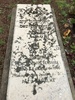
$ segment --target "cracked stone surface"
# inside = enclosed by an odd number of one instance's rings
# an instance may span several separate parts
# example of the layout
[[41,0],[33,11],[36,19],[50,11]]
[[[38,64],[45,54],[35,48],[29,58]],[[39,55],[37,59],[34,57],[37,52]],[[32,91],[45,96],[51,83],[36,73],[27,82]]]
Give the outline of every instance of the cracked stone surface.
[[54,24],[52,11],[50,5],[37,5],[23,4],[19,4],[17,5],[16,16],[15,27],[14,31],[12,49],[10,65],[9,74],[8,84],[7,93],[7,100],[61,100],[73,100],[69,84],[65,67],[64,63],[62,59],[60,47],[57,37],[57,36]]

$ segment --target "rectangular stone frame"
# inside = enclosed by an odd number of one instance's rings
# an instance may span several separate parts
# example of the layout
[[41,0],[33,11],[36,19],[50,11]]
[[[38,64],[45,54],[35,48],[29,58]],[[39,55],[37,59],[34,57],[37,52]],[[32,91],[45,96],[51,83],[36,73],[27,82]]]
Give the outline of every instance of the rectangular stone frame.
[[[6,57],[5,58],[3,72],[2,79],[0,91],[0,100],[6,100],[7,88],[8,83],[9,69],[10,63],[11,53],[12,47],[13,35],[14,31],[15,19],[16,13],[16,9],[15,7],[12,11],[12,15],[10,27],[8,40],[6,53]],[[65,53],[62,41],[58,26],[55,15],[54,10],[53,8],[52,10],[54,17],[53,15],[53,19],[55,23],[53,24],[55,24],[56,32],[59,43],[61,50],[62,54],[62,58],[64,62],[64,65],[67,67],[65,67],[67,74],[67,78],[68,76],[69,83],[71,90],[73,98],[73,100],[75,100],[75,91],[73,83],[70,72],[68,64]]]

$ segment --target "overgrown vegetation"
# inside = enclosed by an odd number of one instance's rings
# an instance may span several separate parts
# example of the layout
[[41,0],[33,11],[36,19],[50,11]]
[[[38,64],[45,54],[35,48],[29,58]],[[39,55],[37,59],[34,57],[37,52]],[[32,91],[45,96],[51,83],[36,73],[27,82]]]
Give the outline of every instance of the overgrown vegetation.
[[67,17],[68,11],[67,9],[70,7],[70,4],[67,3],[66,0],[58,0],[56,1],[58,6],[61,11],[61,14],[65,17]]
[[[63,18],[69,17],[67,16],[71,17],[71,23],[75,23],[75,5],[75,0],[72,0],[72,1],[69,5],[66,0],[58,0],[56,1],[58,6],[61,11],[61,15],[65,17]],[[74,15],[74,18],[73,16],[69,16],[69,14],[70,14]]]
[[63,41],[63,42],[65,49],[65,51],[68,57],[69,60],[70,58],[69,62],[71,66],[71,67],[75,67],[75,55],[74,57],[75,53],[75,43],[73,39],[75,38],[73,38],[75,31],[74,32],[73,27],[75,30],[75,27],[72,26],[75,24],[75,0],[71,0],[73,1],[71,3],[67,3],[67,1],[65,0],[57,0],[56,2],[58,6],[58,7],[60,10],[60,12],[63,17],[63,19],[61,21],[65,27],[64,26],[65,32],[63,34],[63,38],[64,36]]

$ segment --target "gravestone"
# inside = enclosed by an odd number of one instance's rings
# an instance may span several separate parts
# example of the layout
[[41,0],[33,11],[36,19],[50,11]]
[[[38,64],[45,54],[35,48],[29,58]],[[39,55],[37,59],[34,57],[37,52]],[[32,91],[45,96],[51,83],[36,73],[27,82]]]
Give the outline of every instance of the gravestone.
[[66,59],[62,57],[62,52],[59,40],[60,40],[57,32],[53,15],[50,5],[38,5],[22,4],[18,4],[17,7],[16,13],[16,17],[14,31],[13,39],[11,56],[9,73],[7,91],[6,96],[6,100],[74,100],[72,94],[73,96],[70,86],[66,70],[66,66],[64,59]]

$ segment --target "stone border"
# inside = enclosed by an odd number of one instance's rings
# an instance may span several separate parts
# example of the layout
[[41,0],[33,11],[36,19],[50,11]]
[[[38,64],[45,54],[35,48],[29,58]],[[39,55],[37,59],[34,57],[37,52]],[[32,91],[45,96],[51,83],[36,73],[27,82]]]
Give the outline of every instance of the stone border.
[[12,12],[12,16],[11,20],[9,33],[7,46],[5,59],[4,64],[3,72],[1,85],[0,92],[0,100],[6,100],[6,94],[7,90],[8,78],[9,73],[10,61],[11,57],[12,43],[14,30],[15,20],[16,12],[16,8],[13,8]]
[[62,40],[58,26],[55,14],[54,9],[52,7],[53,16],[54,14],[53,18],[56,30],[57,37],[59,42],[58,42],[60,46],[62,58],[63,61],[65,66],[65,70],[66,70],[69,83],[71,90],[73,98],[73,100],[75,100],[75,90],[74,86],[71,75],[68,63],[65,52]]
[[[5,59],[3,72],[1,85],[0,94],[0,100],[6,100],[7,87],[8,81],[9,68],[10,64],[11,53],[12,47],[12,43],[14,30],[15,20],[16,13],[16,9],[15,7],[12,11],[12,16],[11,21],[9,34],[7,46],[6,55]],[[73,97],[73,100],[75,100],[75,91],[71,76],[70,71],[68,65],[67,59],[65,53],[62,41],[58,27],[58,26],[55,15],[54,10],[53,8],[52,11],[54,16],[53,17],[55,24],[55,25],[57,36],[61,50],[62,54],[62,59],[63,57],[64,64],[66,67],[65,68],[67,72],[67,76],[69,81],[70,86]]]

